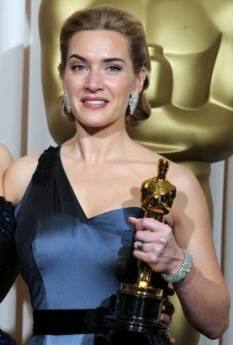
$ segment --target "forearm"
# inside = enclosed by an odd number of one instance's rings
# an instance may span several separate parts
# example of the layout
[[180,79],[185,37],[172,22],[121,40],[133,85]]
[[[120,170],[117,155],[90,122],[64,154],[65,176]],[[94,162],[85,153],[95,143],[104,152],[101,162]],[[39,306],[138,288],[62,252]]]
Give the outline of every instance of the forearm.
[[206,279],[194,265],[189,275],[187,278],[180,286],[176,287],[176,292],[181,302],[185,314],[189,322],[197,329],[208,337],[213,339],[219,337],[225,331],[228,326],[229,320],[229,314],[230,298],[227,289],[221,284],[217,284],[216,282]]
[[[180,224],[183,226],[176,227],[176,231],[178,244],[174,237],[173,232],[168,224],[163,224],[147,218],[139,219],[130,218],[130,221],[135,224],[136,230],[134,246],[135,249],[133,253],[136,258],[145,262],[156,272],[161,272],[163,279],[172,283],[177,284],[176,291],[180,300],[187,318],[192,325],[202,333],[211,338],[217,338],[224,332],[228,325],[229,319],[229,295],[225,286],[224,281],[218,266],[211,235],[208,224],[198,226],[202,231],[196,230],[196,234],[186,232],[182,229],[187,229],[189,224]],[[189,255],[186,256],[181,248],[185,248],[193,256],[193,265]],[[143,250],[138,250],[138,243],[143,242]]]

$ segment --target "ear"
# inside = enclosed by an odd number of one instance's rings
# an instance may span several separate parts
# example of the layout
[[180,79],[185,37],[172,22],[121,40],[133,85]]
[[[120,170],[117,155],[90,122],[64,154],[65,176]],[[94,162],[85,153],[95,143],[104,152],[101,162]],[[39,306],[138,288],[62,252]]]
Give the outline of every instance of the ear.
[[[62,83],[64,83],[64,72],[61,67],[61,63],[60,63],[57,68],[59,74],[59,78]],[[63,89],[64,87],[64,85],[62,84]]]
[[66,89],[66,85],[64,77],[62,75],[61,80],[61,85],[64,91]]
[[135,81],[135,87],[134,92],[139,93],[143,90],[144,82],[146,78],[147,74],[146,68],[144,67],[142,67],[140,71],[137,73]]

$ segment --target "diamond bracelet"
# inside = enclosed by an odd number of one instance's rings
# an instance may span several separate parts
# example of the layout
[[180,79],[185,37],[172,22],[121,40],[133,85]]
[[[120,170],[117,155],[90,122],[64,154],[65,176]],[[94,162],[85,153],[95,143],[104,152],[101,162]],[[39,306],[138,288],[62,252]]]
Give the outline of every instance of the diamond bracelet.
[[192,267],[193,261],[192,255],[186,250],[183,250],[184,258],[184,260],[180,267],[176,273],[161,273],[162,278],[167,282],[176,285],[178,285],[184,281],[188,276],[190,272]]

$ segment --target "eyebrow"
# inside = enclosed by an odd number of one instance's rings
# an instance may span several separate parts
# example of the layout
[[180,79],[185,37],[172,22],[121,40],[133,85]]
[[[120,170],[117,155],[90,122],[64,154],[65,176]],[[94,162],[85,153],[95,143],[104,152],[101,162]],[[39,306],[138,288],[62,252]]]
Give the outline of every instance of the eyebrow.
[[[114,58],[109,58],[103,59],[103,62],[106,63],[118,61],[124,63],[124,64],[126,63],[124,59],[116,57],[112,57]],[[87,60],[87,59],[77,54],[73,54],[69,56],[68,60],[69,60],[73,58],[79,59],[80,60],[84,62],[88,61]]]

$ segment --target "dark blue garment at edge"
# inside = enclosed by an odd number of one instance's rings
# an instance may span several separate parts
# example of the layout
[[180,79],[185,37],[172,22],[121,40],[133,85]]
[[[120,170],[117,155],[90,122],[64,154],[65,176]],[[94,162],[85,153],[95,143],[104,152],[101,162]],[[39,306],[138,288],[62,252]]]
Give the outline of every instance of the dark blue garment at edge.
[[[94,308],[107,305],[109,297],[119,289],[119,284],[126,274],[126,269],[134,234],[134,230],[127,220],[129,216],[137,217],[141,215],[141,209],[137,207],[129,207],[109,211],[91,218],[87,218],[70,184],[62,165],[59,148],[48,148],[41,157],[36,170],[24,196],[16,209],[17,230],[16,235],[16,247],[22,266],[22,272],[30,291],[33,309],[81,309]],[[78,335],[47,335],[33,336],[29,341],[29,345],[92,345],[94,340],[94,334]],[[165,344],[158,339],[157,343],[151,341],[147,344]],[[100,198],[93,191],[93,198]],[[123,339],[121,345],[125,344]]]
[[16,345],[15,341],[7,334],[4,332],[0,330],[0,345]]

